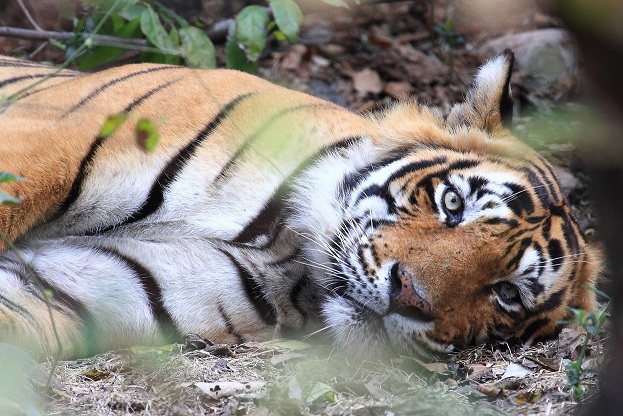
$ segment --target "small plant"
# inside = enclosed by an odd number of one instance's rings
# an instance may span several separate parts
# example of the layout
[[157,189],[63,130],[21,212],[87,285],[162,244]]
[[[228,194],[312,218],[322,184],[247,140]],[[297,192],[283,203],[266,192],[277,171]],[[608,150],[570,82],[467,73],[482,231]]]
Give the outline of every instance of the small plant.
[[593,369],[587,369],[583,367],[584,361],[587,351],[588,343],[592,337],[599,333],[605,322],[606,318],[606,312],[610,303],[608,302],[604,307],[599,310],[588,312],[582,309],[578,309],[570,308],[574,315],[574,319],[565,324],[575,325],[583,329],[586,333],[581,349],[576,360],[572,361],[565,365],[567,372],[567,379],[572,388],[575,397],[578,399],[582,398],[584,394],[584,388],[582,384],[582,375],[596,371]]
[[447,78],[447,82],[451,81],[454,75],[454,50],[464,44],[465,40],[455,29],[451,13],[449,13],[443,21],[435,25],[433,29],[438,38],[442,43],[442,44],[448,51],[448,57],[449,65]]
[[[82,0],[84,16],[80,18],[74,18],[74,35],[68,38],[64,42],[54,41],[54,45],[64,50],[68,59],[77,55],[76,61],[80,70],[90,69],[118,60],[129,48],[143,52],[140,60],[172,64],[185,64],[192,67],[211,68],[216,66],[216,55],[214,45],[204,30],[191,24],[172,10],[164,6],[155,0],[131,0],[103,1]],[[302,21],[302,13],[298,5],[292,0],[266,0],[267,7],[252,5],[245,7],[235,18],[229,29],[225,51],[227,66],[251,72],[256,71],[255,63],[266,46],[269,36],[292,43],[298,41],[298,34]],[[92,34],[113,36],[119,43],[108,43],[87,37]],[[137,44],[134,40],[141,40],[147,44]]]

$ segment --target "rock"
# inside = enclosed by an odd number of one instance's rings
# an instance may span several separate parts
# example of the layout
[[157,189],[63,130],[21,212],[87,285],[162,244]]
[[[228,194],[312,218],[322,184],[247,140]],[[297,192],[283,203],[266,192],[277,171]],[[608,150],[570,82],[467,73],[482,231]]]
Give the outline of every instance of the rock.
[[536,91],[548,91],[558,84],[572,78],[578,68],[578,58],[573,42],[564,30],[550,28],[503,36],[489,41],[480,47],[479,51],[487,55],[499,54],[506,49],[510,49],[515,53],[516,61],[516,69],[524,74],[524,81],[529,89]]
[[559,166],[554,166],[554,170],[555,170],[559,180],[561,191],[566,195],[568,195],[575,189],[580,186],[580,180],[574,176],[570,170]]

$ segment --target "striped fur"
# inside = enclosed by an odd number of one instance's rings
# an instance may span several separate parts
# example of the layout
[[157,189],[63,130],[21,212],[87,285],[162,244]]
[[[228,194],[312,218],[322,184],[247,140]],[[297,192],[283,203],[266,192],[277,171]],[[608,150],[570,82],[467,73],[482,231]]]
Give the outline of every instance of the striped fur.
[[[16,98],[4,104],[0,118],[0,169],[26,177],[26,182],[2,184],[2,190],[23,199],[21,206],[0,208],[0,227],[16,248],[0,252],[0,340],[22,343],[38,356],[58,351],[57,331],[64,356],[80,356],[121,346],[167,341],[191,331],[214,341],[237,343],[252,339],[263,340],[289,329],[327,328],[338,344],[363,355],[387,350],[427,355],[495,338],[531,340],[552,334],[570,306],[594,309],[594,295],[582,286],[596,279],[598,256],[585,241],[549,164],[514,138],[500,123],[507,104],[512,56],[505,53],[482,67],[465,103],[458,104],[445,120],[417,103],[400,104],[383,115],[364,117],[322,100],[282,88],[246,74],[224,70],[199,70],[151,64],[131,65],[88,75],[64,70],[32,88],[26,86],[51,74],[54,69],[23,61],[0,57],[0,96]],[[154,152],[146,152],[135,144],[135,122],[143,117],[154,121],[162,137]],[[124,113],[128,120],[108,139],[98,135],[106,116]],[[53,323],[46,308],[46,295],[52,307]]]

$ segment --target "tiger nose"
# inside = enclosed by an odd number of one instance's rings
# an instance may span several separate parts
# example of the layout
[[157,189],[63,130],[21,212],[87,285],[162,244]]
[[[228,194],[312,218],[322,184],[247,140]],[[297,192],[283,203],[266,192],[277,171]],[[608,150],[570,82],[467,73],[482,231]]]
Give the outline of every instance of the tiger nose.
[[392,282],[390,296],[390,302],[392,311],[406,317],[422,320],[431,320],[432,316],[430,304],[415,291],[412,275],[398,264],[395,264],[392,268],[391,274],[392,276]]

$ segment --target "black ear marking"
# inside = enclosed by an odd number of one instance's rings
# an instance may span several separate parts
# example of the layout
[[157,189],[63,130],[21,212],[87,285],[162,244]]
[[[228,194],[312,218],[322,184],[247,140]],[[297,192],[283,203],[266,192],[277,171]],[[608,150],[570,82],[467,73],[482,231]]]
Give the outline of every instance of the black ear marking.
[[505,49],[503,54],[508,64],[508,71],[504,83],[504,87],[501,95],[500,96],[499,108],[501,120],[502,123],[505,127],[510,128],[512,122],[513,106],[513,99],[511,85],[511,81],[510,83],[514,61],[514,53],[509,49]]

